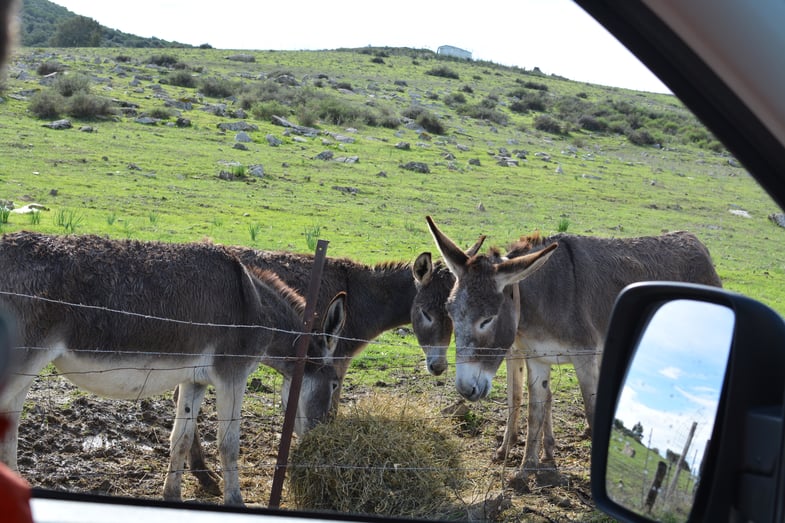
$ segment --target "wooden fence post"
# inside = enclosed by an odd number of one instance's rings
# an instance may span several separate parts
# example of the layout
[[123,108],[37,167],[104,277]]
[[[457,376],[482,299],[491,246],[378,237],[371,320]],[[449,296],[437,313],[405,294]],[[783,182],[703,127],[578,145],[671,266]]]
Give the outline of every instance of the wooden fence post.
[[308,290],[306,296],[306,303],[303,318],[304,326],[302,335],[298,338],[296,347],[297,363],[291,382],[280,442],[277,462],[274,475],[269,504],[269,508],[276,508],[280,506],[281,495],[283,487],[296,414],[304,371],[308,345],[312,330],[323,268],[325,261],[328,242],[324,240],[318,240]]

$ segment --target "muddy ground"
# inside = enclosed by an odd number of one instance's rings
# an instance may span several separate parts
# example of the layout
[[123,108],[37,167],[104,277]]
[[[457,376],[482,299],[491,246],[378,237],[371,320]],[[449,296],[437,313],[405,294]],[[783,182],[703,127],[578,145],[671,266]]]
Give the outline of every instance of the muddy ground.
[[[37,379],[29,395],[20,429],[19,464],[21,474],[35,486],[64,490],[141,498],[160,499],[168,458],[168,440],[174,406],[170,395],[135,401],[107,400],[79,391],[60,376],[44,376]],[[472,430],[455,431],[461,443],[464,465],[470,478],[467,489],[458,495],[457,505],[463,505],[467,520],[557,522],[606,520],[592,506],[589,481],[590,441],[586,435],[579,394],[562,397],[556,394],[554,421],[557,441],[557,461],[563,482],[563,486],[539,487],[533,482],[530,493],[520,494],[503,487],[502,478],[510,478],[523,457],[523,442],[519,442],[506,464],[493,463],[491,457],[502,436],[506,419],[506,403],[496,400],[471,405],[475,425]],[[279,405],[279,383],[264,384],[247,394],[243,413],[240,460],[242,492],[247,505],[268,506],[282,423]],[[214,394],[210,389],[202,412],[200,430],[211,468],[218,470]],[[435,415],[456,402],[457,397],[449,385],[442,382],[416,391],[421,401],[433,406]],[[372,390],[345,386],[342,406],[365,394],[412,394],[404,388],[379,382]],[[221,503],[221,498],[201,491],[192,475],[185,474],[183,494],[186,501]],[[283,508],[294,508],[284,489],[282,504]]]

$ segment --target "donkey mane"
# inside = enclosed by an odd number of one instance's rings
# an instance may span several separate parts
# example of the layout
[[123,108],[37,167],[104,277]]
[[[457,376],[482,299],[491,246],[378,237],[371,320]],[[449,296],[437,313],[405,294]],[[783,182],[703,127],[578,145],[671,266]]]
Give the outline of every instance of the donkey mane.
[[538,247],[544,246],[550,238],[542,235],[539,230],[535,230],[532,234],[521,236],[519,240],[511,244],[508,249],[507,257],[512,258],[521,256]]
[[249,273],[261,283],[281,296],[286,302],[290,306],[299,314],[302,315],[305,308],[305,298],[299,294],[285,283],[277,274],[269,270],[251,266],[246,266]]

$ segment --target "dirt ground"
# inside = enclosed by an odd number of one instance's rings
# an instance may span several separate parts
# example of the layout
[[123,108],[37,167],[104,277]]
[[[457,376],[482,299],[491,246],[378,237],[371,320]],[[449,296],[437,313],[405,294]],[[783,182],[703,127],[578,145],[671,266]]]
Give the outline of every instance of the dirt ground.
[[[47,488],[127,497],[160,499],[168,460],[168,440],[174,411],[171,395],[136,401],[107,400],[79,391],[60,376],[45,376],[37,379],[29,394],[20,430],[19,457],[20,472],[33,485]],[[519,442],[506,464],[493,463],[491,457],[502,436],[506,419],[506,403],[499,401],[488,401],[471,405],[475,428],[458,431],[469,487],[458,495],[458,504],[465,507],[465,520],[503,522],[511,521],[562,522],[607,520],[592,507],[589,480],[590,442],[586,434],[579,394],[575,397],[555,397],[554,425],[557,439],[556,458],[563,482],[563,486],[539,487],[532,482],[531,493],[521,494],[504,488],[502,478],[510,478],[523,457],[523,441]],[[282,423],[277,383],[247,394],[243,415],[240,458],[242,492],[247,505],[268,506]],[[218,470],[214,394],[209,390],[200,420],[200,430],[209,464],[214,470]],[[437,416],[445,405],[456,402],[457,396],[443,384],[417,391],[421,400],[433,404]],[[192,475],[185,473],[183,495],[186,501],[221,503],[221,498],[201,491]],[[347,388],[342,396],[342,405],[363,394],[402,394],[405,390],[379,383],[372,391]],[[287,504],[287,492],[284,488],[282,508],[296,508]]]

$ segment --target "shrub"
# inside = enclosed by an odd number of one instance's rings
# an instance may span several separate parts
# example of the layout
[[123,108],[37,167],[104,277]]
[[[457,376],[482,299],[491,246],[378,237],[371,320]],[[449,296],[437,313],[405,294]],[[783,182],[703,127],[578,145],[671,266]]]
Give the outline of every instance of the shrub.
[[596,118],[590,115],[582,115],[578,120],[578,125],[583,129],[587,131],[594,132],[606,132],[609,126],[604,120]]
[[509,107],[511,111],[521,114],[525,114],[531,111],[544,112],[548,110],[548,101],[546,97],[543,93],[526,93],[524,92],[522,97],[512,102]]
[[129,63],[133,60],[130,56],[126,55],[119,55],[115,57],[115,61],[119,63]]
[[177,57],[171,55],[163,54],[161,55],[153,55],[148,59],[147,63],[163,67],[170,67],[178,63]]
[[649,132],[643,129],[636,130],[632,130],[627,133],[627,137],[630,142],[636,145],[642,146],[649,145],[654,145],[657,141]]
[[169,75],[165,78],[165,82],[171,85],[180,87],[193,88],[197,85],[196,79],[189,71],[183,70],[179,70]]
[[460,90],[468,94],[473,94],[474,91],[472,87],[468,85],[463,85]]
[[59,94],[65,97],[70,97],[77,93],[89,93],[90,91],[92,82],[90,78],[81,74],[70,74],[58,77],[56,81],[54,82],[53,87]]
[[447,106],[452,107],[466,103],[467,99],[462,92],[457,92],[455,93],[451,93],[444,97],[444,102]]
[[530,81],[526,81],[523,85],[525,88],[533,90],[542,91],[548,91],[548,86],[544,84]]
[[113,115],[116,111],[110,99],[83,92],[79,92],[70,97],[67,102],[67,114],[75,118],[86,119],[91,119]]
[[209,97],[220,98],[226,98],[234,95],[241,90],[241,85],[235,82],[220,78],[210,77],[202,80],[200,87],[202,94]]
[[373,63],[378,64],[385,64],[385,62],[383,58],[378,56],[376,56],[371,59],[372,64]]
[[271,101],[258,102],[253,105],[250,110],[254,118],[264,121],[270,121],[273,116],[286,116],[292,111],[289,107],[275,100],[269,100]]
[[53,90],[44,90],[37,93],[31,97],[28,108],[32,114],[41,119],[52,119],[59,118],[61,114],[65,113],[66,107],[65,98],[57,92]]
[[172,112],[169,108],[163,107],[157,107],[145,112],[146,116],[153,118],[164,120],[168,119],[173,116]]
[[475,105],[465,105],[458,108],[457,111],[461,115],[470,117],[476,119],[489,121],[499,125],[507,125],[507,118],[505,114],[493,108],[486,107],[483,103]]
[[545,132],[553,134],[562,134],[563,132],[562,127],[559,121],[549,115],[543,114],[536,117],[534,121],[534,125],[535,129]]
[[440,66],[427,70],[425,74],[433,76],[441,77],[450,79],[454,79],[458,80],[460,78],[458,74],[446,66]]
[[424,110],[417,116],[416,121],[418,125],[419,125],[428,132],[433,134],[442,135],[446,133],[446,129],[438,117],[430,112],[431,111]]
[[36,70],[36,73],[41,76],[45,76],[53,73],[57,73],[62,72],[66,69],[63,65],[56,61],[47,61],[40,63]]

